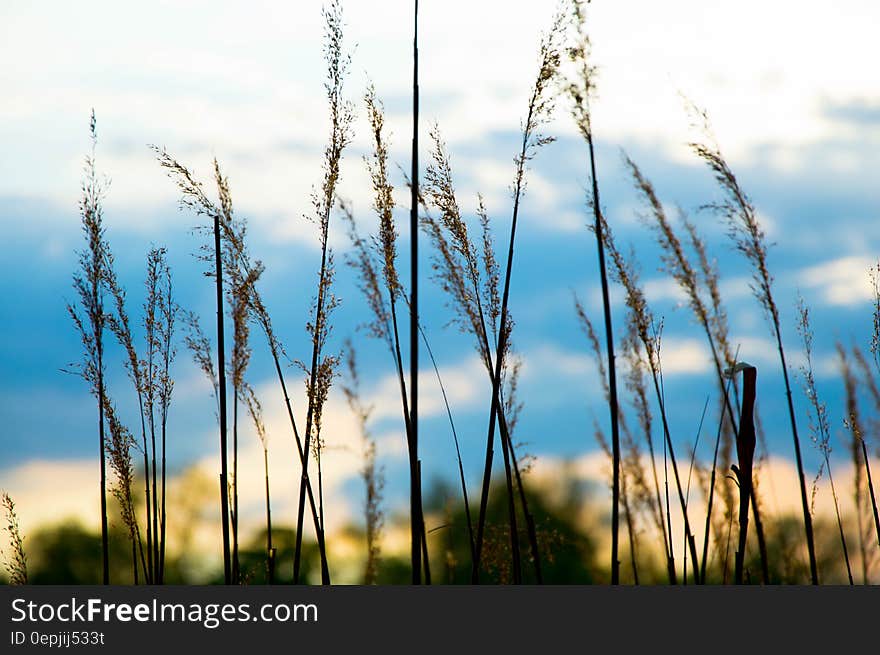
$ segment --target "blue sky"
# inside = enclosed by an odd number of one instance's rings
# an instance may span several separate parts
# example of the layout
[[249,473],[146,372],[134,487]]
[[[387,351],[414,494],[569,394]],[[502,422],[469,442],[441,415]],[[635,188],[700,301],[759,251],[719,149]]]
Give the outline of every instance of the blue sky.
[[[200,245],[193,216],[177,210],[175,188],[156,164],[146,144],[161,144],[208,182],[211,157],[217,156],[229,177],[238,213],[249,220],[252,252],[267,265],[261,288],[288,353],[304,359],[308,347],[304,327],[319,260],[314,226],[305,220],[327,130],[322,84],[320,2],[296,2],[91,3],[5,6],[0,12],[0,55],[10,64],[0,74],[7,99],[0,108],[0,221],[4,231],[0,358],[0,485],[26,498],[24,508],[40,513],[21,472],[34,463],[78,466],[94,456],[94,410],[81,380],[60,371],[81,353],[64,308],[81,241],[77,202],[91,108],[98,117],[98,168],[112,179],[105,207],[106,230],[136,315],[146,253],[151,244],[168,246],[179,302],[209,320],[213,292],[193,255]],[[835,340],[868,348],[871,328],[871,289],[867,271],[878,254],[876,173],[880,168],[880,76],[871,26],[880,21],[876,3],[835,3],[736,3],[594,3],[589,15],[599,82],[594,114],[602,204],[620,242],[633,244],[655,315],[665,318],[664,362],[673,428],[682,449],[693,439],[706,394],[714,391],[707,350],[675,288],[658,270],[658,254],[621,161],[621,148],[634,158],[670,208],[679,203],[697,221],[721,270],[734,343],[760,371],[760,406],[772,454],[792,457],[781,381],[768,327],[748,289],[749,269],[731,248],[720,220],[697,208],[718,198],[710,176],[687,149],[692,133],[679,92],[708,110],[719,142],[774,244],[769,257],[786,340],[796,370],[795,298],[799,290],[813,310],[818,382],[835,430],[842,428],[842,385],[833,362]],[[606,421],[589,352],[576,323],[571,294],[577,291],[598,323],[600,308],[593,235],[585,228],[586,153],[562,103],[547,131],[559,137],[533,161],[518,240],[511,299],[517,350],[524,360],[520,438],[537,457],[572,458],[594,450],[592,417]],[[438,120],[448,142],[462,208],[472,214],[477,190],[485,195],[500,247],[509,228],[512,161],[534,71],[539,29],[549,23],[554,3],[455,2],[423,3],[421,54],[423,138],[431,121]],[[347,95],[358,103],[357,136],[343,163],[341,195],[351,201],[363,232],[374,227],[363,155],[369,152],[361,100],[368,75],[387,107],[394,163],[408,166],[409,3],[388,1],[377,12],[375,3],[346,3],[347,36],[356,44]],[[406,488],[403,439],[387,353],[357,330],[368,310],[344,261],[346,242],[340,221],[333,222],[331,241],[340,253],[335,344],[354,337],[376,414],[372,425],[389,478],[389,502],[395,504]],[[450,392],[470,485],[478,485],[489,391],[468,337],[449,327],[445,299],[425,274],[422,299],[424,321]],[[181,346],[172,416],[174,468],[215,461],[216,441],[209,388]],[[425,369],[424,463],[426,479],[454,475],[454,452],[430,369]],[[356,512],[357,436],[338,396],[327,442],[339,441],[338,500]],[[250,377],[270,413],[271,440],[283,454],[289,446],[267,355],[257,333]],[[111,389],[130,418],[133,401],[116,352],[110,355]],[[807,436],[806,402],[800,393],[796,400],[809,470],[819,466]],[[406,217],[406,192],[398,187],[401,223]],[[615,293],[615,316],[622,319],[622,295]],[[297,387],[300,375],[291,367],[288,379]],[[430,270],[427,242],[421,270]],[[835,456],[846,456],[835,434]]]

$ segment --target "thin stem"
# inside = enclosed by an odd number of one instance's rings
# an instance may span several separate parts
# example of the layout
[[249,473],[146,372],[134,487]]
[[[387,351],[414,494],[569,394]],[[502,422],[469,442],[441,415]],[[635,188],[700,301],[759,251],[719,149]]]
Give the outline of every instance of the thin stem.
[[418,141],[419,109],[418,59],[418,0],[414,1],[413,71],[413,92],[411,173],[410,238],[411,242],[410,327],[410,429],[409,440],[410,486],[412,584],[421,584],[421,553],[419,539],[424,530],[420,486],[417,481],[419,476],[418,449],[418,391],[419,345],[418,332],[419,318],[418,275],[418,216],[419,182]]
[[861,447],[864,460],[867,477],[867,481],[872,505],[873,515],[875,526],[875,532],[878,542],[878,548],[880,548],[880,514],[878,514],[878,507],[873,484],[867,448],[864,439],[860,438]]
[[[315,316],[315,323],[313,339],[313,344],[308,391],[308,405],[305,432],[304,447],[298,505],[294,560],[294,584],[299,584],[300,571],[306,488],[308,481],[308,468],[315,403],[315,395],[318,372],[318,361],[321,348],[321,332],[323,328],[323,323],[326,318],[324,310],[325,294],[326,287],[325,280],[327,273],[327,244],[325,239],[323,244]],[[318,518],[319,528],[323,534],[323,521]],[[329,215],[329,206],[326,211]]]
[[98,409],[99,409],[100,469],[101,504],[101,532],[102,554],[102,579],[104,585],[110,585],[109,566],[109,545],[106,488],[106,457],[104,421],[105,395],[103,389],[103,372],[102,368],[103,354],[103,347],[99,336],[97,346],[99,366],[98,372],[99,398]]
[[232,574],[234,584],[240,584],[241,580],[240,573],[239,550],[239,532],[238,463],[238,395],[239,391],[236,387],[233,391],[233,431],[232,478]]
[[[661,417],[666,445],[668,449],[669,459],[673,468],[673,472],[684,520],[685,534],[689,544],[691,553],[692,561],[697,562],[696,548],[693,540],[687,511],[687,507],[678,471],[674,448],[671,438],[665,408],[665,403],[658,378],[655,373],[653,376],[655,391],[660,407]],[[668,484],[667,482],[667,513],[668,511]],[[669,528],[671,536],[671,524]]]
[[510,458],[511,460],[509,439],[502,437],[502,451],[508,502],[508,513],[513,573],[513,584],[522,584],[522,569],[520,548],[515,503],[515,497],[513,491]]
[[739,512],[739,535],[738,546],[735,556],[735,584],[739,585],[743,584],[744,566],[749,517],[749,507],[751,502],[753,481],[752,476],[753,460],[756,442],[756,437],[754,419],[754,411],[756,396],[756,378],[757,370],[750,366],[743,369],[744,376],[741,417],[737,440],[737,451],[739,466],[733,469],[738,479],[740,495]]
[[839,508],[838,498],[836,492],[830,465],[826,455],[826,465],[828,469],[829,479],[832,492],[832,496],[834,501],[840,537],[850,586],[854,586],[854,581],[848,551],[847,544]]
[[[508,333],[508,307],[516,231],[521,191],[522,174],[517,174],[515,182],[513,212],[505,274],[499,323],[500,327],[499,336],[495,354],[495,367],[492,379],[492,395],[487,442],[486,456],[483,477],[474,564],[472,572],[472,582],[476,585],[479,581],[479,569],[485,525],[494,448],[495,425],[497,417],[501,412],[500,403],[500,386],[502,366]],[[524,131],[518,163],[519,168],[524,165],[528,145],[529,133]],[[532,109],[530,105],[527,126],[531,121]]]
[[619,414],[613,332],[609,290],[602,233],[602,219],[596,170],[593,139],[591,131],[586,133],[589,153],[592,188],[592,202],[595,220],[594,229],[596,237],[598,261],[602,291],[609,383],[609,407],[611,422],[612,450],[612,533],[611,556],[611,585],[618,585],[620,564],[618,553],[620,479],[620,457]]
[[223,305],[223,285],[220,219],[219,213],[215,213],[213,222],[215,255],[216,307],[218,373],[219,387],[218,393],[220,421],[220,434],[221,468],[220,478],[221,490],[221,512],[224,566],[224,578],[227,585],[232,583],[229,523],[228,477],[227,446],[227,411],[225,349]]
[[275,551],[272,540],[272,526],[271,513],[270,490],[268,460],[268,450],[264,447],[265,496],[266,500],[267,545],[266,543],[267,553],[267,581],[269,585],[274,584]]
[[[301,466],[304,470],[306,456],[294,416],[291,403],[279,359],[278,347],[270,337],[269,343],[274,364],[281,388],[289,420],[293,431]],[[318,541],[322,573],[322,580],[326,580],[325,584],[329,584],[329,572],[324,537],[311,484],[306,472],[306,489]]]
[[793,403],[792,393],[785,356],[780,335],[778,317],[774,321],[778,353],[782,369],[790,422],[798,472],[800,491],[807,542],[812,584],[817,586],[819,582],[814,541],[812,519],[806,492],[806,485]]
[[432,349],[425,333],[420,324],[419,328],[424,343],[436,375],[443,399],[453,436],[462,489],[462,495],[469,536],[469,544],[472,560],[473,562],[474,554],[474,536],[468,495],[459,441],[444,383],[443,382]]

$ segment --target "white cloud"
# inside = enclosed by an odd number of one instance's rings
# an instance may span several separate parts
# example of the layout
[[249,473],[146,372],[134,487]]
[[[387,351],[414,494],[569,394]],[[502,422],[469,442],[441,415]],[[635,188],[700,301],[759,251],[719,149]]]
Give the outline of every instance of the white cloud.
[[710,370],[712,360],[708,349],[703,340],[691,338],[664,338],[661,344],[660,356],[664,375],[687,374],[695,374],[704,373]]
[[647,299],[651,303],[656,303],[665,300],[671,300],[678,306],[686,305],[689,299],[677,281],[671,277],[663,277],[661,278],[654,278],[647,280],[643,283],[643,290]]
[[558,379],[560,375],[565,377],[582,379],[596,369],[591,353],[565,350],[552,343],[545,343],[529,349],[521,354],[523,363],[522,370],[523,379],[532,381],[552,379]]
[[811,266],[797,273],[798,283],[817,292],[825,302],[831,305],[846,306],[856,305],[871,300],[873,293],[869,273],[872,268],[876,269],[877,263],[876,259],[858,255],[850,255]]
[[[439,366],[440,374],[448,400],[454,412],[481,405],[484,391],[487,401],[491,394],[488,390],[488,372],[475,354],[454,364]],[[397,376],[389,375],[372,386],[373,391],[367,393],[367,402],[373,409],[373,419],[401,419],[402,414],[399,382]],[[434,368],[423,368],[419,374],[419,414],[424,417],[440,415],[446,412],[443,396]]]
[[[164,208],[176,195],[144,148],[148,141],[164,145],[197,168],[212,153],[226,161],[238,206],[268,218],[266,228],[277,238],[313,241],[299,217],[308,207],[308,191],[320,177],[320,156],[327,130],[322,81],[320,0],[292,4],[260,3],[133,3],[124,12],[111,2],[96,3],[89,12],[59,4],[50,14],[25,4],[5,12],[6,34],[0,54],[19,63],[2,74],[8,100],[0,109],[4,150],[0,163],[0,193],[47,197],[67,207],[75,207],[90,107],[97,108],[100,138],[99,165],[115,179],[109,200],[123,217],[127,208]],[[595,62],[601,69],[593,124],[604,139],[649,143],[692,162],[683,145],[690,136],[677,91],[684,91],[710,110],[720,141],[734,163],[743,159],[758,145],[774,143],[777,153],[825,138],[840,128],[821,113],[828,103],[845,104],[879,82],[877,70],[851,63],[868,60],[879,10],[876,4],[849,0],[830,13],[826,4],[752,1],[735,4],[684,2],[672,5],[600,3],[589,8]],[[453,154],[463,146],[477,147],[460,187],[479,189],[499,208],[506,199],[514,150],[502,153],[487,136],[518,130],[532,82],[539,31],[548,25],[554,2],[530,3],[511,11],[499,0],[477,4],[459,0],[422,8],[421,47],[423,113],[427,121],[439,118]],[[411,4],[398,0],[378,14],[364,3],[346,3],[348,43],[357,43],[348,94],[358,100],[367,70],[389,104],[389,127],[394,131],[393,157],[406,161],[410,127],[406,108],[410,82],[407,61],[411,45],[408,21],[383,21],[382,15],[410,15]],[[572,172],[571,183],[542,178],[538,158],[529,184],[536,206],[581,206],[580,172]],[[351,172],[360,165],[353,151],[343,176],[344,194],[366,209],[365,185]],[[549,132],[575,135],[563,107]],[[583,221],[541,219],[552,229],[572,230]],[[362,124],[354,148],[366,147]],[[749,34],[749,48],[742,48],[743,33]],[[121,143],[129,154],[112,152]],[[784,29],[795,17],[798,29]],[[143,229],[134,218],[127,228]],[[278,143],[296,144],[279,152]],[[858,162],[841,162],[850,171]]]

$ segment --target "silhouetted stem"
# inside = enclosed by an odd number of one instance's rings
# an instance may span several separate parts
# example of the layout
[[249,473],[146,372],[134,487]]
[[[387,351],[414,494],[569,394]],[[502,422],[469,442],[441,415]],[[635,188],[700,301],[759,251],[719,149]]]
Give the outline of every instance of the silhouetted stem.
[[[479,584],[479,570],[491,478],[492,465],[494,454],[494,439],[496,419],[502,411],[500,404],[500,386],[502,370],[502,363],[508,336],[508,306],[519,205],[521,190],[522,175],[518,174],[515,179],[513,213],[503,289],[499,323],[500,329],[494,364],[495,368],[492,380],[492,394],[485,462],[481,492],[481,498],[475,552],[475,559],[472,571],[472,583]],[[524,131],[518,163],[518,168],[524,166],[528,146],[529,134]],[[530,105],[526,126],[531,124],[533,107]]]
[[411,199],[410,218],[411,264],[410,270],[411,278],[410,290],[411,294],[410,329],[410,436],[409,443],[411,523],[411,542],[412,584],[421,584],[421,551],[419,542],[420,536],[425,533],[419,479],[418,440],[418,421],[419,319],[418,288],[418,228],[419,168],[418,157],[419,95],[418,72],[418,0],[414,1],[413,65],[413,123],[411,165]]
[[878,508],[872,479],[868,453],[866,445],[863,438],[860,438],[861,447],[864,460],[867,477],[868,488],[872,504],[873,515],[875,526],[875,531],[878,542],[878,547],[880,547],[880,514],[878,514]]
[[214,235],[216,291],[216,311],[219,389],[218,393],[220,421],[220,434],[221,468],[220,478],[221,488],[221,511],[225,584],[229,585],[232,581],[229,524],[228,477],[227,448],[227,410],[226,387],[225,346],[224,330],[222,256],[221,247],[220,218],[219,213],[214,213]]
[[268,450],[264,447],[265,496],[266,500],[267,545],[266,543],[267,553],[267,580],[268,584],[274,584],[274,551],[272,539],[272,527],[271,512],[270,491],[268,461]]
[[609,382],[609,406],[611,425],[612,449],[612,510],[611,585],[619,584],[619,570],[620,564],[618,555],[620,477],[620,459],[619,416],[613,331],[609,289],[605,260],[604,246],[602,236],[602,222],[592,134],[588,131],[587,138],[589,153],[592,188],[592,202],[595,220],[594,228],[596,237],[598,261],[602,291]]
[[739,537],[738,546],[735,556],[735,584],[743,585],[744,563],[747,540],[749,508],[752,496],[752,476],[753,460],[756,443],[754,419],[754,409],[756,397],[756,377],[757,371],[753,366],[743,369],[744,378],[741,417],[737,440],[737,450],[739,467],[734,469],[738,479],[740,496],[739,519]]

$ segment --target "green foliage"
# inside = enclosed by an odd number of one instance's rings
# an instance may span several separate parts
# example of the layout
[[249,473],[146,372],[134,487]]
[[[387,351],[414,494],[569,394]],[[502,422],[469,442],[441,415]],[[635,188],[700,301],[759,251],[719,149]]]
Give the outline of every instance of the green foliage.
[[[68,522],[60,525],[41,529],[28,537],[29,559],[32,563],[29,578],[31,584],[102,584],[102,546],[100,534],[88,531],[76,522]],[[109,558],[111,579],[116,584],[128,584],[132,582],[131,548],[127,531],[121,527],[111,528],[109,535]]]

